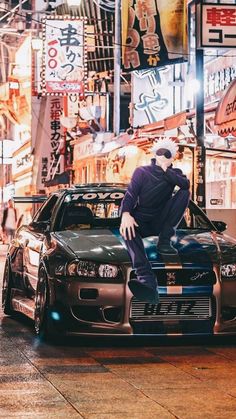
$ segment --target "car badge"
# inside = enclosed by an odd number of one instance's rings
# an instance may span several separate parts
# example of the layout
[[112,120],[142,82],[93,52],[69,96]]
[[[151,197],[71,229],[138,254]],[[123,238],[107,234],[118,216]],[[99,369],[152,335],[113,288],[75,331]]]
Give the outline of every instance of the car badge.
[[175,272],[167,272],[167,286],[174,285],[176,284],[176,276]]
[[203,277],[207,276],[209,272],[196,272],[195,274],[190,277],[191,282],[192,281],[196,281],[203,278]]

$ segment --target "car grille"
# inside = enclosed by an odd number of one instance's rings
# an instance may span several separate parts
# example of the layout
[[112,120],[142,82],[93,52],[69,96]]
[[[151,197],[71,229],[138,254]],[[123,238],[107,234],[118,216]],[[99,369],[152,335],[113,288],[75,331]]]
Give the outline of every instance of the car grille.
[[133,321],[173,320],[206,320],[212,317],[212,302],[210,296],[202,296],[190,297],[182,295],[172,295],[168,296],[160,296],[160,304],[156,305],[139,301],[133,298],[131,302],[131,309],[130,320]]
[[[214,271],[206,269],[193,269],[189,268],[187,269],[153,269],[154,274],[156,275],[159,286],[185,286],[190,285],[194,286],[194,285],[198,286],[203,285],[212,285],[216,283],[216,277]],[[130,279],[136,278],[136,274],[133,270],[130,275]]]

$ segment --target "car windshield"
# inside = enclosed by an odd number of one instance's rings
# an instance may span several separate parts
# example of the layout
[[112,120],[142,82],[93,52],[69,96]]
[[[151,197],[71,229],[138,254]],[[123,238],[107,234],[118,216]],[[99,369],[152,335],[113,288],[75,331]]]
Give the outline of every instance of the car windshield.
[[[55,230],[59,231],[70,230],[80,230],[119,227],[120,225],[119,208],[124,195],[124,191],[115,191],[103,191],[99,192],[95,191],[81,192],[70,193],[66,194],[57,215],[55,225]],[[198,208],[197,205],[190,201],[189,207],[186,211],[184,217],[178,227],[180,229],[189,229],[212,230],[213,226],[203,211]]]
[[102,191],[100,192],[94,192],[72,193],[66,195],[59,211],[56,223],[56,230],[62,231],[65,230],[71,230],[97,228],[118,227],[120,224],[119,210],[121,202],[124,196],[124,192],[118,191]]

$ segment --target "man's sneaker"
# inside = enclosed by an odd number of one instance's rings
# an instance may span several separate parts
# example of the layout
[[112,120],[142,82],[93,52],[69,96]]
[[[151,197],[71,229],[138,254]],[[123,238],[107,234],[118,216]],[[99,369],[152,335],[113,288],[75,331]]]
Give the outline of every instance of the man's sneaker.
[[127,283],[133,295],[140,301],[149,303],[154,304],[158,304],[159,302],[159,297],[158,290],[157,286],[154,288],[148,286],[143,282],[137,279],[133,279]]
[[157,245],[157,249],[158,253],[165,255],[177,255],[178,253],[177,249],[174,248],[171,244],[172,243],[161,243]]

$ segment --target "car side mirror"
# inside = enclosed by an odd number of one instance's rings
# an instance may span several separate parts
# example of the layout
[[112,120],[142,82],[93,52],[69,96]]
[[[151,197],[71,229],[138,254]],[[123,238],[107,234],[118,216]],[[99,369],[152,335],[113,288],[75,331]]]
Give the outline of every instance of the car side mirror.
[[227,228],[227,224],[225,222],[221,221],[212,221],[212,222],[218,231],[221,232],[225,231]]
[[50,221],[48,220],[46,221],[38,221],[40,222],[32,221],[30,224],[30,226],[37,231],[46,233],[47,232],[49,231],[50,227]]

